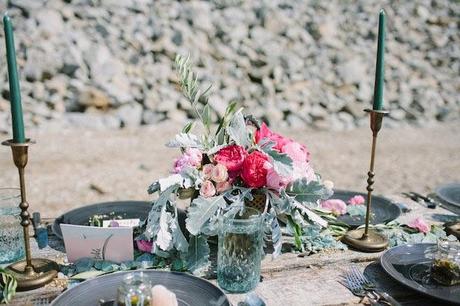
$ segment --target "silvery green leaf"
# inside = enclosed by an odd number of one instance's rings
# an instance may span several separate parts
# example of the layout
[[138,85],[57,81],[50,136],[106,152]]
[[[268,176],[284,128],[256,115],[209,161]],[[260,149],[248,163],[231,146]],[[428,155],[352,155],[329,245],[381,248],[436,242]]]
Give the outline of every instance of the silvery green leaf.
[[300,213],[307,216],[309,220],[321,226],[322,227],[327,227],[328,224],[329,223],[311,210],[300,203],[299,203],[295,201],[294,204],[296,208],[300,211]]
[[195,124],[195,122],[193,121],[191,122],[190,122],[184,126],[183,130],[182,128],[182,133],[188,134],[193,128]]
[[155,243],[160,249],[164,250],[168,250],[170,247],[172,240],[172,236],[169,230],[169,222],[171,217],[169,213],[166,212],[166,207],[163,207],[163,208],[160,215],[159,226],[159,230],[156,236]]
[[187,241],[179,226],[177,216],[176,217],[171,224],[171,230],[173,239],[173,243],[176,249],[182,252],[186,252],[189,246]]
[[273,246],[274,250],[272,255],[274,259],[275,258],[279,255],[281,254],[282,242],[281,228],[276,217],[273,217],[271,223],[271,234]]
[[189,246],[188,251],[185,257],[185,260],[188,268],[193,274],[198,275],[202,274],[206,271],[209,266],[209,259],[208,261],[210,250],[207,241],[207,237],[203,235],[197,236],[191,236],[189,240]]
[[153,202],[152,208],[148,215],[147,222],[144,234],[146,239],[150,239],[155,238],[159,229],[159,223],[161,214],[163,209],[167,204],[170,199],[171,194],[175,193],[179,186],[172,186],[165,190],[166,191],[161,192],[157,200]]
[[244,147],[248,147],[250,144],[250,140],[244,117],[242,113],[242,109],[238,110],[233,116],[227,129],[227,132],[232,140],[234,140],[236,144]]
[[175,138],[167,143],[166,146],[170,147],[195,148],[201,149],[203,146],[202,142],[199,138],[199,137],[193,134],[187,133],[180,133],[175,136]]
[[289,184],[286,189],[286,194],[295,198],[299,202],[314,203],[320,200],[326,200],[332,195],[332,191],[317,181],[311,180],[313,181],[308,181],[307,178],[301,178]]
[[347,213],[351,216],[365,216],[366,212],[366,206],[364,205],[348,205],[347,208]]
[[204,126],[209,129],[211,124],[211,110],[209,104],[206,104],[203,109],[202,114],[202,118]]
[[278,174],[282,176],[287,177],[291,175],[293,170],[293,162],[291,158],[287,154],[279,152],[273,149],[275,143],[266,139],[262,139],[261,149],[270,157],[274,167],[274,169]]
[[175,174],[168,176],[169,177],[159,179],[160,191],[163,191],[167,189],[172,186],[183,186],[183,177],[179,174]]
[[186,221],[186,228],[192,235],[196,235],[200,233],[203,225],[211,219],[216,213],[219,208],[223,208],[227,205],[222,195],[218,196],[208,198],[199,197],[194,200],[189,208],[189,212]]
[[296,208],[294,202],[296,201],[290,197],[286,194],[285,190],[281,189],[279,197],[278,195],[271,192],[268,193],[270,197],[270,202],[272,206],[276,211],[279,214],[289,213]]

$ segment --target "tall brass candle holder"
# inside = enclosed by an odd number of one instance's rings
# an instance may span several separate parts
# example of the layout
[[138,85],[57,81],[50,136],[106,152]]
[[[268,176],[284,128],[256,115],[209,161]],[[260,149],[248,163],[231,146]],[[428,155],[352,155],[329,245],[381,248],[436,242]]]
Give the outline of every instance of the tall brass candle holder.
[[28,161],[28,149],[29,145],[35,143],[27,138],[25,143],[16,143],[11,140],[4,141],[2,144],[11,147],[14,163],[18,169],[19,175],[21,198],[21,202],[19,206],[21,210],[21,223],[23,230],[26,258],[25,260],[14,263],[5,268],[17,279],[17,291],[25,291],[35,289],[43,286],[53,280],[56,276],[59,270],[58,265],[53,261],[47,259],[35,258],[31,258],[29,230],[30,220],[30,216],[28,210],[29,205],[26,199],[26,191],[24,173],[25,167]]
[[376,252],[384,250],[388,245],[388,239],[383,235],[372,230],[369,230],[369,226],[371,209],[373,185],[375,181],[374,178],[375,175],[374,170],[377,140],[378,133],[382,125],[383,117],[389,113],[388,111],[367,109],[364,111],[370,113],[370,126],[373,134],[371,152],[370,169],[368,173],[367,186],[367,201],[365,221],[365,225],[364,229],[359,229],[348,231],[342,239],[343,242],[356,249],[367,252]]

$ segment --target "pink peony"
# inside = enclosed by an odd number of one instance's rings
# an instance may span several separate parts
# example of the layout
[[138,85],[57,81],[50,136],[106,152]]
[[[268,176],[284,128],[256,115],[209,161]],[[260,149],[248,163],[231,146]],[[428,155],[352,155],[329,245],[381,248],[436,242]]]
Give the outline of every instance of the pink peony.
[[139,251],[146,252],[151,253],[153,242],[144,240],[136,240],[136,244]]
[[363,196],[359,195],[357,195],[353,196],[353,197],[349,199],[347,203],[350,205],[361,205],[365,203],[365,198]]
[[419,232],[426,233],[430,232],[431,228],[426,222],[426,221],[422,219],[424,218],[418,217],[417,218],[413,220],[409,223],[407,225],[412,228],[417,229]]
[[268,161],[268,157],[263,153],[258,151],[254,151],[246,157],[244,161],[241,174],[241,178],[248,187],[255,188],[259,188],[265,186],[267,181],[267,171],[270,167]]
[[345,202],[339,199],[328,199],[330,200],[322,201],[321,203],[321,207],[331,212],[335,215],[342,215],[346,213],[347,211],[347,207]]
[[213,183],[211,181],[207,180],[202,183],[199,193],[200,191],[200,195],[206,198],[214,196],[216,192],[216,190]]
[[218,151],[216,155],[214,156],[214,160],[220,164],[224,165],[229,171],[236,171],[240,170],[246,157],[248,154],[246,150],[242,147],[237,145],[230,145]]
[[197,167],[201,165],[202,159],[202,154],[200,150],[195,148],[187,148],[184,154],[179,158],[174,161],[174,167],[173,172],[175,173],[179,173],[183,170],[189,167]]
[[276,150],[280,152],[285,145],[293,141],[287,138],[286,138],[281,135],[270,130],[265,123],[262,123],[260,129],[256,131],[255,136],[255,142],[258,143],[264,139],[267,139],[274,142],[275,143],[274,148]]
[[233,186],[227,181],[223,181],[225,182],[220,182],[216,184],[216,189],[217,193],[221,194],[222,193],[230,189]]
[[207,179],[211,179],[212,173],[214,166],[213,164],[207,164],[205,165],[204,165],[202,170],[204,178]]

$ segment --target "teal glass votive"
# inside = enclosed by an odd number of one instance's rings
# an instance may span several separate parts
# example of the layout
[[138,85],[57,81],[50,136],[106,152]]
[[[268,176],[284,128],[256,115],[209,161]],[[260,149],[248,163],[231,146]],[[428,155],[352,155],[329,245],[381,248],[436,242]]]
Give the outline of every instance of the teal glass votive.
[[0,263],[8,263],[17,261],[25,256],[23,230],[23,228],[20,223],[21,222],[20,215],[21,210],[20,210],[19,205],[21,200],[20,195],[20,190],[15,188],[0,188],[0,259]]
[[223,219],[219,230],[217,273],[217,279],[219,286],[227,292],[242,293],[253,290],[259,282],[260,278],[260,272],[263,247],[262,222],[263,218],[259,211],[249,207],[245,207],[242,213],[238,213],[235,217]]

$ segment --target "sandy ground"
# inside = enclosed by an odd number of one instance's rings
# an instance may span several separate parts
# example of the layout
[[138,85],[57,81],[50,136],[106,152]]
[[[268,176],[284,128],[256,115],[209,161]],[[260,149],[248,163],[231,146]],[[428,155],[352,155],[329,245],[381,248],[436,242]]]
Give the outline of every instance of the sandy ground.
[[[182,126],[177,123],[169,122],[158,126],[144,127],[133,130],[105,131],[91,131],[69,130],[58,133],[39,131],[28,134],[38,142],[30,150],[29,163],[27,170],[28,197],[31,211],[40,211],[44,217],[55,217],[70,209],[87,204],[115,200],[151,200],[146,191],[152,181],[168,174],[174,157],[178,156],[180,152],[163,146]],[[411,190],[425,193],[433,191],[440,184],[460,180],[460,121],[443,124],[435,124],[424,128],[410,127],[390,129],[383,129],[379,135],[375,190],[377,194],[392,195]],[[334,181],[337,188],[365,191],[367,175],[369,165],[371,136],[370,130],[366,127],[350,131],[338,132],[303,130],[280,131],[306,144],[312,153],[314,168],[325,178]],[[12,162],[9,148],[0,146],[0,187],[18,186],[17,172]]]

